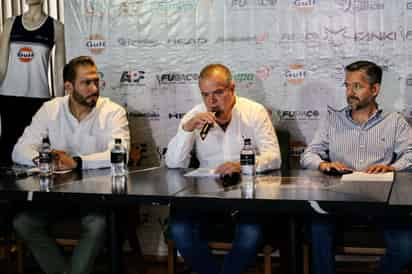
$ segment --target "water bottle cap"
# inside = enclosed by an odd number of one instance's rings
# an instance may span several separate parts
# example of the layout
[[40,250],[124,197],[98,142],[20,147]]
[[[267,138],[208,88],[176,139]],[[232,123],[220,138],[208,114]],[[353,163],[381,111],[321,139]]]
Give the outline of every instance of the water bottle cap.
[[50,144],[50,140],[48,136],[46,136],[42,138],[42,143],[46,143]]
[[115,144],[121,144],[121,139],[120,138],[116,138],[115,140]]
[[244,141],[245,146],[246,145],[250,145],[251,143],[251,139],[249,138],[245,138]]

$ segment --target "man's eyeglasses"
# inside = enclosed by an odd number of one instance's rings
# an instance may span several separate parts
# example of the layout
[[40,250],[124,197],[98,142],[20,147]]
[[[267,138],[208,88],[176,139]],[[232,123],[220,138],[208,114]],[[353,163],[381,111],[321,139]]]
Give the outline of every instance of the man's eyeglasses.
[[359,92],[365,88],[365,86],[358,82],[350,83],[344,82],[343,84],[346,89],[349,89],[349,87],[352,91],[356,93]]

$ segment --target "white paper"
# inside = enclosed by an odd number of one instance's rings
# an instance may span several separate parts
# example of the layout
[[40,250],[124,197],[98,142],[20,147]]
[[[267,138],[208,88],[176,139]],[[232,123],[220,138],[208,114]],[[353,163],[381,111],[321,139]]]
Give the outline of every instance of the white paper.
[[377,181],[388,182],[392,182],[394,178],[394,173],[392,172],[381,173],[371,174],[363,172],[354,172],[352,173],[343,175],[341,179],[343,181]]
[[217,177],[220,175],[216,173],[215,174],[215,169],[205,168],[199,168],[184,174],[184,176],[193,177]]

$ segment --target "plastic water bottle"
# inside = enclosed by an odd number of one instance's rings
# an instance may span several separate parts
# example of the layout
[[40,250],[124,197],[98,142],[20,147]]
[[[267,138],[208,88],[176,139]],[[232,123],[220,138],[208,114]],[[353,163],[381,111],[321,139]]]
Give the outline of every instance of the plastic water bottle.
[[44,177],[51,176],[53,172],[53,165],[52,152],[49,139],[47,135],[46,137],[43,137],[42,142],[39,153],[39,164],[40,176]]
[[241,190],[242,197],[247,198],[253,198],[254,194],[255,184],[255,180],[254,182],[256,172],[255,169],[255,151],[250,138],[246,138],[244,141],[244,145],[240,153],[240,161],[242,177]]
[[114,144],[114,145],[111,151],[111,172],[112,176],[126,176],[127,174],[127,166],[126,168],[127,154],[126,149],[122,144],[122,142],[120,138],[116,138]]

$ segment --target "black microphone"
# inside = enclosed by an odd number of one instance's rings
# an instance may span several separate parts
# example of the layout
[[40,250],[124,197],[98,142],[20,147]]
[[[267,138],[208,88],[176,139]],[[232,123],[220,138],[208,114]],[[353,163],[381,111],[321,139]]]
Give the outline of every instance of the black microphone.
[[202,128],[201,127],[200,136],[203,141],[206,137],[209,131],[213,124],[209,123],[206,123]]
[[[201,140],[204,140],[206,137],[210,129],[211,128],[213,127],[213,123],[207,123],[205,124],[204,124],[200,131],[200,134]],[[212,112],[215,117],[216,117],[221,113],[218,111],[214,111],[216,112]]]

